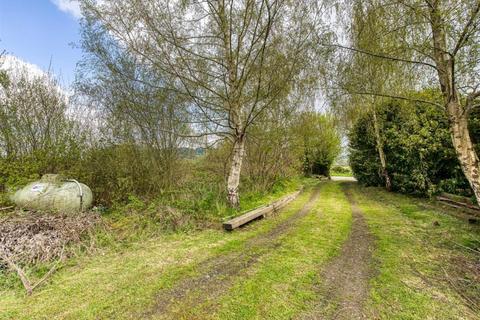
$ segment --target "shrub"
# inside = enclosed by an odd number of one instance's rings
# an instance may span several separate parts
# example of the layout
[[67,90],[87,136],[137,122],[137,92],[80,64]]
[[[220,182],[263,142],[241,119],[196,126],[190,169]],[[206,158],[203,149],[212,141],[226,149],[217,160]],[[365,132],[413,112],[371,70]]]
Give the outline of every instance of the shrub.
[[351,174],[352,172],[350,167],[346,166],[340,166],[336,165],[338,166],[334,166],[331,168],[331,172],[341,174]]
[[[392,181],[392,190],[404,193],[426,195],[442,191],[469,194],[470,190],[467,182],[463,175],[452,144],[447,118],[442,110],[432,105],[419,102],[409,102],[387,101],[377,106],[377,117],[381,125],[388,171]],[[372,124],[372,114],[368,112],[359,118],[350,132],[350,161],[353,172],[359,182],[366,185],[379,186],[384,184]],[[432,99],[436,97],[434,92],[424,92],[418,95]]]

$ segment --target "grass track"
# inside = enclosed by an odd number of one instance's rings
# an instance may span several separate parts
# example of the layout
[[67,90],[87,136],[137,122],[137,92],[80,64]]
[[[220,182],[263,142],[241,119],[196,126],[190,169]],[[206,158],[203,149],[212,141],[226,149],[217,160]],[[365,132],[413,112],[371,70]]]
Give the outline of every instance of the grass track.
[[123,252],[112,252],[75,261],[73,266],[67,266],[52,277],[50,282],[30,297],[26,297],[19,283],[15,288],[0,292],[0,319],[94,319],[103,318],[126,319],[136,319],[139,313],[153,304],[158,291],[172,286],[180,279],[197,274],[201,271],[196,268],[201,262],[214,256],[242,249],[249,239],[259,234],[267,232],[296,212],[308,199],[311,188],[296,200],[279,216],[273,219],[265,219],[245,228],[239,232],[227,233],[221,230],[210,230],[189,234],[176,234],[168,235],[133,245]]
[[[155,308],[159,294],[173,288],[186,279],[199,276],[206,271],[201,269],[206,260],[252,250],[251,254],[258,254],[258,259],[239,273],[227,274],[229,285],[222,289],[214,299],[202,299],[199,305],[194,297],[176,308],[174,319],[283,319],[300,318],[315,307],[322,294],[322,270],[339,252],[351,228],[351,208],[341,188],[342,182],[324,182],[320,191],[320,197],[308,214],[292,223],[275,238],[275,245],[253,247],[249,245],[287,221],[307,203],[311,193],[310,188],[276,217],[263,220],[231,233],[218,230],[208,230],[189,234],[181,233],[162,236],[129,246],[123,250],[75,259],[52,277],[51,281],[30,297],[26,297],[19,283],[0,292],[0,319],[138,319],[147,313],[153,318],[165,317],[170,318],[168,314],[144,312]],[[480,245],[480,229],[443,213],[441,209],[425,209],[421,200],[385,192],[376,188],[363,188],[353,183],[346,183],[355,198],[375,239],[374,263],[376,271],[370,282],[370,293],[365,311],[368,319],[478,319],[475,309],[480,293],[480,286],[475,266],[480,266],[479,254],[474,252]],[[190,296],[209,294],[193,290]]]

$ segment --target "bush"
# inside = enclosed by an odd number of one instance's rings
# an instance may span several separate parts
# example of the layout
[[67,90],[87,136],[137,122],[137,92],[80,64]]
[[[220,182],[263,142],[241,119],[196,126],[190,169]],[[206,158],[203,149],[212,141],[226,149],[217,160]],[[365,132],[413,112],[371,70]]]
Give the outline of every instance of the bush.
[[335,174],[340,174],[347,175],[352,174],[352,171],[350,167],[346,166],[334,166],[331,168],[331,172]]
[[313,175],[321,175],[328,176],[331,167],[341,150],[341,145],[340,136],[332,118],[316,112],[304,112],[300,114],[296,127],[296,131],[298,136],[298,144],[303,147],[303,173],[308,176]]
[[[442,191],[469,194],[470,190],[457,159],[451,140],[448,120],[442,110],[432,105],[418,102],[409,102],[388,101],[376,106],[377,116],[384,139],[384,151],[386,156],[387,166],[392,182],[392,189],[399,192],[420,195],[429,195]],[[372,122],[372,114],[368,112],[359,118],[350,132],[350,162],[354,174],[360,183],[372,186],[379,186],[384,185],[375,139]],[[424,92],[419,95],[424,99],[435,99],[435,92]]]
[[350,156],[349,158],[350,164],[353,174],[360,184],[370,186],[379,186],[383,185],[383,179],[381,175],[380,159],[377,152],[373,128],[372,123],[371,114],[365,114],[356,122],[349,134],[350,146]]

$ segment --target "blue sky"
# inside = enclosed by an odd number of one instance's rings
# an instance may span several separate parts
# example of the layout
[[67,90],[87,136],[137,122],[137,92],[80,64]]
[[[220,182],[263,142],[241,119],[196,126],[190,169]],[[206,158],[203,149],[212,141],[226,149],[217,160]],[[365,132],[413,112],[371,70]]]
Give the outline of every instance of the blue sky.
[[74,80],[75,66],[81,57],[81,50],[77,48],[72,48],[71,43],[79,43],[79,12],[77,4],[68,0],[0,0],[0,51],[5,50],[9,53],[29,63],[34,64],[45,70],[51,65],[55,73],[60,75],[64,84],[68,85]]

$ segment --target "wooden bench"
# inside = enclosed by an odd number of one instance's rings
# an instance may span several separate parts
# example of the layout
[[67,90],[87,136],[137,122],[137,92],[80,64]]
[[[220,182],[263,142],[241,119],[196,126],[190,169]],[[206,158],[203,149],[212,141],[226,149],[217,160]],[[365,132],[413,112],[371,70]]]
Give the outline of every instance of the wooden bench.
[[264,217],[269,214],[273,212],[277,212],[288,204],[296,198],[297,198],[301,191],[300,190],[293,193],[283,197],[276,201],[268,205],[257,208],[242,215],[229,220],[223,223],[224,229],[230,231],[243,225],[251,221],[260,217]]

